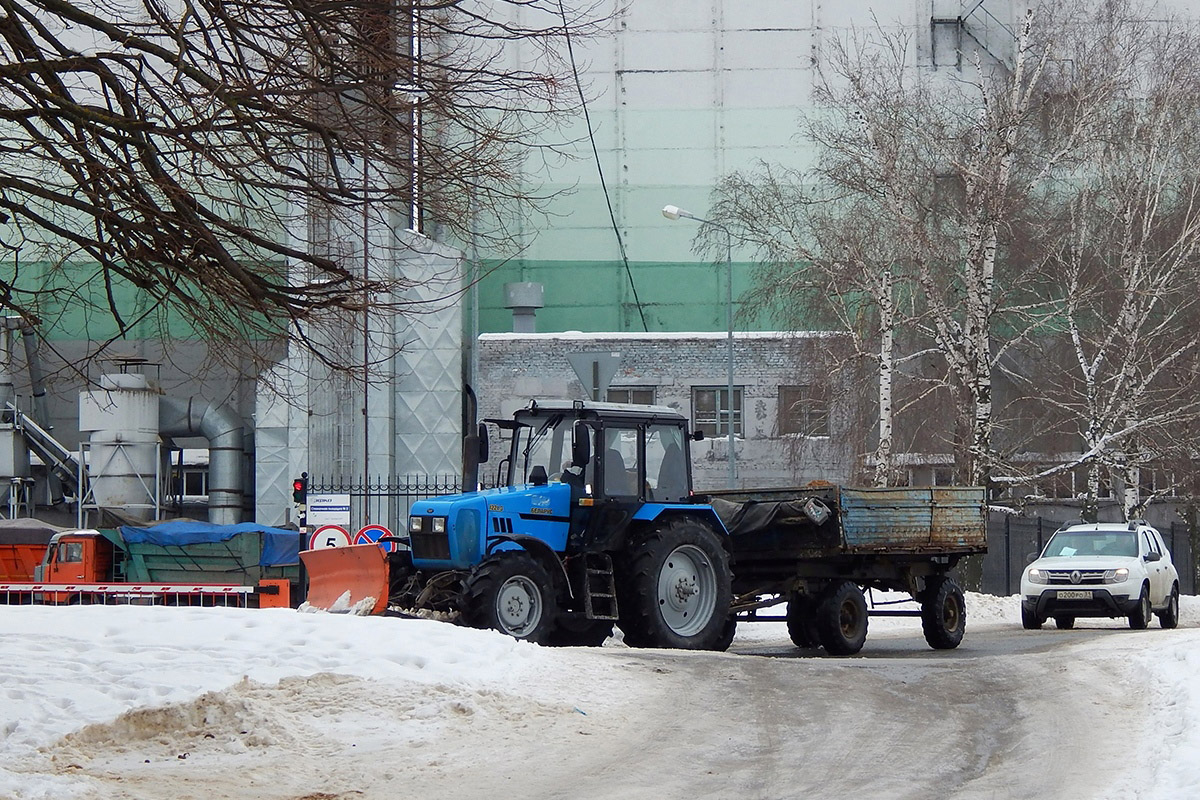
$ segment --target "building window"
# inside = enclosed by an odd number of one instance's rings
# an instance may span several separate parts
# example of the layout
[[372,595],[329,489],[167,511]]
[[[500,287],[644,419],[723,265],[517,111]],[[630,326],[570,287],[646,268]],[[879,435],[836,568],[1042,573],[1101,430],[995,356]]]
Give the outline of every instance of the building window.
[[829,394],[826,386],[812,385],[779,386],[778,397],[778,428],[780,435],[796,434],[809,437],[829,437]]
[[655,404],[656,387],[624,387],[608,388],[607,393],[607,402],[646,405],[651,405]]
[[207,467],[176,467],[173,476],[173,492],[175,496],[191,497],[204,496],[208,494],[207,485]]
[[740,438],[744,437],[742,407],[743,387],[734,387],[733,392],[732,412],[729,401],[729,392],[727,387],[692,387],[693,430],[702,431],[707,437],[716,438],[728,436],[731,415],[734,435]]

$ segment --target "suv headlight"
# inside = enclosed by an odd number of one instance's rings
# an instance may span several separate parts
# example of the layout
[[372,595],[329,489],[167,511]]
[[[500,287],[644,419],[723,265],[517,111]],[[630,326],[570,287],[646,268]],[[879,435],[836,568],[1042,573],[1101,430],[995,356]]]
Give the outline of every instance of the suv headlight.
[[1049,573],[1048,571],[1036,568],[1030,568],[1027,573],[1027,577],[1031,584],[1048,584],[1050,581]]
[[1103,578],[1103,583],[1107,584],[1122,583],[1128,580],[1129,572],[1127,568],[1118,568],[1105,571]]

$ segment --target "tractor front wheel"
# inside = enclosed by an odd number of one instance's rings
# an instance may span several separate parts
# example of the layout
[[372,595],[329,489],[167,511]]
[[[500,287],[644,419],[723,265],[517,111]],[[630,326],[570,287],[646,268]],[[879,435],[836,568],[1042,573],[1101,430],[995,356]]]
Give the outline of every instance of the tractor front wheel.
[[513,637],[543,644],[555,627],[557,606],[550,578],[545,569],[525,551],[502,551],[478,564],[466,579],[461,609],[463,620],[472,627],[496,629]]

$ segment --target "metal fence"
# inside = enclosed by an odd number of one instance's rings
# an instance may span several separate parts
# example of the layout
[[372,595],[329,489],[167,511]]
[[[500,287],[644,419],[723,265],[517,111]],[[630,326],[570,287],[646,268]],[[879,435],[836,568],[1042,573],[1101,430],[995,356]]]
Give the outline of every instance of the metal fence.
[[372,478],[352,478],[320,476],[310,476],[308,494],[349,494],[350,500],[351,526],[355,529],[368,525],[384,525],[396,534],[407,530],[407,520],[413,503],[425,498],[458,493],[461,489],[461,475],[434,475],[381,476]]
[[[1040,552],[1053,533],[1065,523],[1040,517],[1021,517],[1004,514],[992,514],[988,526],[988,553],[983,557],[981,590],[986,593],[1006,596],[1019,593],[1021,575],[1033,555]],[[1181,594],[1195,594],[1196,572],[1191,543],[1190,529],[1186,524],[1175,522],[1159,529],[1170,552],[1179,574]]]

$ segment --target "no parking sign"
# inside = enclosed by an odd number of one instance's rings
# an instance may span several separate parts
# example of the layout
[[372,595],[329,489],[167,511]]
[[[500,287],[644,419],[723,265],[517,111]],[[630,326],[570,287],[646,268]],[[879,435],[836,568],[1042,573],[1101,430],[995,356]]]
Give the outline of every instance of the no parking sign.
[[[373,524],[362,527],[355,536],[354,544],[366,544],[378,542],[380,538],[387,536],[391,536],[391,532],[387,527],[382,525]],[[396,542],[385,542],[379,545],[379,546],[389,553],[399,548]]]

